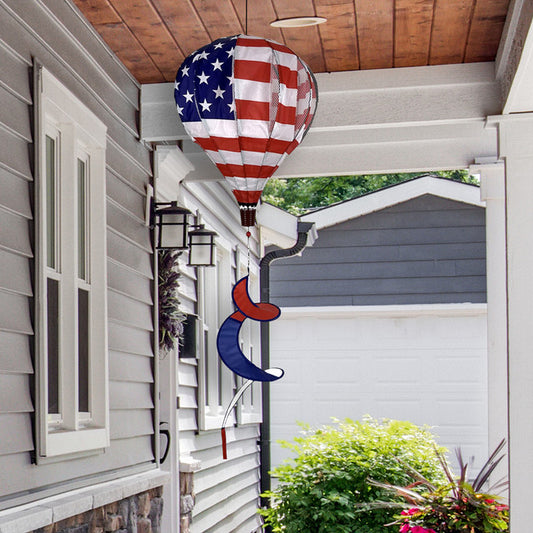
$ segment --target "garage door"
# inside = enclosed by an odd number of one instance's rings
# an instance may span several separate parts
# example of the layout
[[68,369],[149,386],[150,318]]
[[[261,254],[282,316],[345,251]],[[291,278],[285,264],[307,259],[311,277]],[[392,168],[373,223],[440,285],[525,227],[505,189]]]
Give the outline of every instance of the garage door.
[[484,304],[452,304],[448,305],[299,308],[284,308],[280,318],[271,324],[271,365],[285,369],[285,377],[271,385],[272,467],[277,465],[290,454],[275,441],[279,439],[290,440],[300,431],[297,421],[318,425],[331,423],[331,417],[359,419],[368,414],[376,418],[392,418],[430,426],[441,444],[452,450],[460,446],[465,457],[475,457],[475,464],[481,465],[486,458],[488,446],[486,308]]

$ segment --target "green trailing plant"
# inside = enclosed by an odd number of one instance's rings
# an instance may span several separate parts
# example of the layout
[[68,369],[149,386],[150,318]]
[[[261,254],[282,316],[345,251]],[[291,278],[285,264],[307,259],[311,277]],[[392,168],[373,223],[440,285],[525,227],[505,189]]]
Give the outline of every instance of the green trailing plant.
[[[396,516],[397,520],[392,525],[399,525],[399,533],[496,533],[509,531],[509,507],[499,501],[498,497],[482,491],[493,471],[503,458],[501,454],[504,444],[503,440],[472,482],[468,481],[468,463],[464,461],[460,450],[456,451],[460,469],[458,477],[453,474],[440,451],[435,451],[447,480],[446,484],[436,486],[420,473],[406,466],[413,484],[404,487],[372,481],[373,485],[387,490],[392,494],[400,494],[410,505]],[[487,491],[495,490],[505,484],[501,482],[491,487]]]
[[397,509],[375,508],[371,504],[376,501],[399,501],[399,496],[369,483],[368,477],[384,482],[393,480],[400,485],[408,483],[409,477],[399,460],[424,474],[429,479],[436,483],[444,483],[445,479],[434,451],[435,442],[432,434],[426,429],[408,422],[389,420],[379,421],[368,417],[361,421],[335,421],[334,425],[311,429],[305,426],[303,436],[281,444],[294,452],[296,456],[271,472],[279,481],[277,488],[263,495],[271,500],[271,507],[259,511],[273,532],[296,533],[383,533],[383,526],[393,520]]
[[161,350],[168,351],[172,350],[180,341],[183,334],[183,326],[186,316],[180,309],[180,302],[178,296],[179,281],[180,275],[178,264],[179,252],[167,250],[161,250],[158,257],[159,261],[158,278],[159,318],[159,346]]

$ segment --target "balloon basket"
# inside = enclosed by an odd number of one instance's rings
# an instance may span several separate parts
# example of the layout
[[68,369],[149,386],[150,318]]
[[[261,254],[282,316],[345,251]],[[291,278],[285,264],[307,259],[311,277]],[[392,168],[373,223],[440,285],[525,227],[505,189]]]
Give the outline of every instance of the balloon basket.
[[255,225],[256,219],[256,211],[255,206],[251,207],[241,205],[240,207],[241,225],[246,227],[250,227]]

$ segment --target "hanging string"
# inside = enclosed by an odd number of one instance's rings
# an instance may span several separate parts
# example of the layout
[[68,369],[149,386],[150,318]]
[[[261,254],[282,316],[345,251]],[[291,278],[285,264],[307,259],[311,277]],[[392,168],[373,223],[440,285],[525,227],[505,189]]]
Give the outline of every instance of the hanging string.
[[245,35],[248,35],[248,0],[246,0],[245,3]]
[[250,265],[251,257],[250,242],[251,232],[249,231],[246,232],[247,240],[247,274],[249,277],[250,273]]

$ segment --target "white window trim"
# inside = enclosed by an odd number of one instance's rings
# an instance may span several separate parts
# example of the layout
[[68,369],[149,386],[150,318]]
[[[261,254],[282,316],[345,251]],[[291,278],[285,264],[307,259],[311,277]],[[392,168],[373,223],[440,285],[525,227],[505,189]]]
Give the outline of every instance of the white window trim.
[[[105,155],[107,128],[92,112],[48,71],[40,66],[40,93],[38,97],[38,160],[40,179],[36,184],[37,242],[36,266],[37,278],[36,346],[38,402],[37,424],[38,438],[38,458],[46,458],[109,447],[109,408],[107,326],[106,218]],[[46,296],[46,279],[50,273],[46,259],[46,224],[44,218],[46,197],[43,184],[46,175],[44,146],[46,135],[53,131],[61,133],[60,172],[65,176],[77,176],[77,160],[81,153],[89,157],[90,163],[87,168],[89,205],[87,238],[89,253],[88,267],[90,279],[89,388],[90,418],[84,413],[78,413],[78,362],[76,357],[66,357],[65,344],[76,350],[77,312],[76,288],[85,282],[78,280],[76,238],[75,233],[77,211],[76,192],[73,179],[61,179],[57,213],[62,246],[59,268],[65,279],[60,288],[60,293],[71,294],[66,300],[61,296],[59,343],[63,343],[63,355],[60,359],[59,388],[63,406],[61,416],[48,416]],[[65,242],[72,244],[71,254]]]
[[[225,367],[218,354],[216,340],[219,328],[222,323],[233,311],[233,304],[231,296],[232,283],[231,245],[220,238],[217,240],[216,259],[216,267],[199,268],[197,272],[199,349],[198,372],[199,402],[199,429],[203,431],[217,430],[221,428],[226,408],[229,404],[235,390],[235,379],[233,373]],[[235,418],[232,413],[226,425],[235,425]],[[205,331],[209,331],[207,347],[205,341]],[[206,381],[207,371],[209,375]]]

